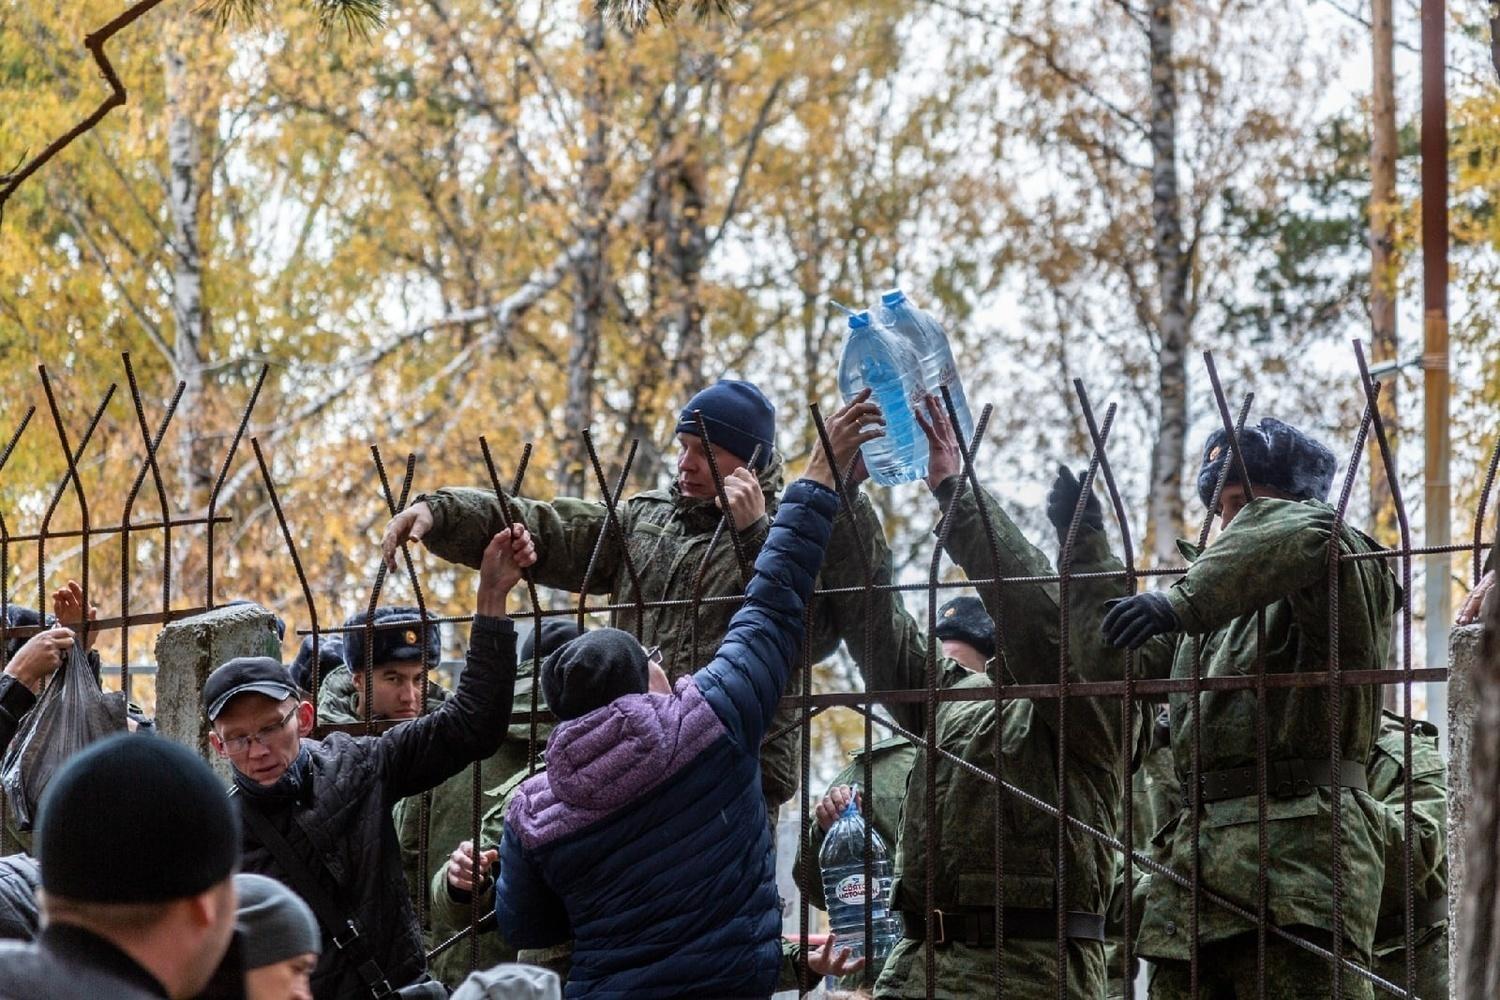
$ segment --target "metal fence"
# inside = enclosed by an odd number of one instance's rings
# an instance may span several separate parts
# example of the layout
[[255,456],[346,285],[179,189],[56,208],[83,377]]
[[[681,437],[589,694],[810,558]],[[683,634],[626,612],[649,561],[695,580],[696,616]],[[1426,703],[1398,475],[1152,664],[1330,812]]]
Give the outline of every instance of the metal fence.
[[[1200,647],[1193,674],[1162,679],[1137,678],[1135,653],[1126,654],[1126,670],[1119,680],[1081,682],[1069,676],[1077,653],[1070,648],[1068,589],[1081,579],[1118,578],[1134,593],[1144,577],[1174,577],[1185,567],[1138,568],[1125,505],[1107,451],[1117,407],[1107,406],[1102,422],[1081,383],[1075,382],[1077,405],[1093,443],[1081,498],[1061,547],[1056,574],[946,581],[939,576],[952,519],[945,516],[964,494],[983,491],[974,455],[984,444],[991,408],[981,412],[972,440],[960,442],[963,481],[946,511],[924,585],[880,583],[877,566],[862,565],[865,583],[858,588],[820,589],[813,600],[833,594],[863,594],[865,639],[873,634],[876,594],[920,590],[926,597],[926,678],[915,678],[908,688],[882,691],[813,691],[811,648],[805,645],[796,690],[785,693],[798,712],[801,733],[801,819],[805,823],[818,790],[812,787],[812,718],[832,708],[852,709],[863,717],[863,745],[869,749],[879,728],[908,737],[921,751],[926,793],[922,802],[907,802],[925,813],[925,910],[930,921],[939,903],[934,898],[936,850],[970,849],[942,842],[933,787],[939,759],[965,770],[993,787],[995,822],[992,862],[996,888],[994,953],[995,993],[1004,993],[1006,834],[1002,801],[1013,801],[1048,817],[1056,825],[1056,865],[1058,996],[1068,996],[1066,923],[1069,830],[1108,846],[1123,862],[1126,893],[1143,870],[1191,892],[1188,934],[1197,943],[1204,907],[1220,908],[1253,925],[1263,996],[1267,937],[1278,937],[1329,962],[1336,991],[1347,977],[1364,977],[1387,994],[1410,996],[1414,973],[1409,960],[1406,983],[1387,982],[1345,951],[1346,892],[1341,865],[1335,866],[1329,903],[1333,932],[1326,943],[1301,938],[1267,920],[1267,779],[1265,705],[1268,690],[1297,687],[1323,688],[1329,709],[1327,758],[1336,775],[1342,758],[1343,693],[1375,685],[1399,685],[1406,714],[1411,714],[1412,684],[1446,681],[1446,666],[1415,668],[1412,661],[1410,601],[1402,601],[1395,663],[1341,663],[1338,635],[1341,630],[1338,582],[1346,561],[1373,558],[1395,560],[1404,592],[1410,594],[1413,557],[1435,553],[1473,552],[1473,574],[1478,579],[1485,520],[1500,448],[1488,457],[1468,543],[1419,547],[1413,540],[1386,430],[1375,403],[1379,390],[1356,343],[1357,391],[1364,404],[1335,507],[1336,525],[1343,525],[1369,437],[1372,434],[1396,507],[1401,545],[1371,555],[1340,552],[1336,530],[1328,551],[1329,630],[1333,638],[1327,663],[1320,671],[1283,673],[1264,670],[1262,663],[1248,676],[1203,676]],[[1123,723],[1119,752],[1121,787],[1130,790],[1133,741],[1142,708],[1136,703],[1186,693],[1195,707],[1205,692],[1250,691],[1256,699],[1258,877],[1252,898],[1236,898],[1201,881],[1201,849],[1185,872],[1172,869],[1138,849],[1133,839],[1133,798],[1127,791],[1114,829],[1082,822],[1071,810],[1062,765],[1051,802],[1008,781],[1002,765],[993,773],[932,745],[942,707],[956,702],[990,701],[997,716],[1018,699],[1057,700],[1059,709],[1054,752],[1060,762],[1068,759],[1069,715],[1063,710],[1072,698],[1116,699]],[[90,545],[118,536],[121,552],[120,613],[87,626],[120,630],[120,688],[129,691],[130,629],[182,619],[215,606],[216,528],[230,521],[218,509],[268,370],[260,370],[228,446],[205,511],[174,516],[157,455],[185,387],[180,383],[153,430],[128,353],[122,359],[141,443],[141,457],[117,523],[100,526],[78,470],[116,388],[112,384],[76,442],[62,418],[46,368],[38,370],[66,473],[50,491],[50,501],[36,531],[10,534],[6,513],[0,509],[0,607],[16,596],[7,591],[15,546],[35,545],[38,607],[47,606],[47,543],[71,538],[81,547],[81,583],[88,606]],[[1002,669],[989,689],[946,689],[941,686],[936,638],[937,607],[949,590],[970,588],[988,595],[1003,637],[1007,622],[1004,610],[1016,587],[1055,584],[1060,595],[1056,683],[1008,683]],[[529,572],[525,576],[534,628],[546,617],[633,612],[638,633],[648,608],[690,609],[694,621],[704,604],[741,601],[742,597],[704,596],[704,577],[712,553],[725,543],[733,546],[742,584],[750,578],[752,556],[722,518],[687,594],[664,600],[646,600],[618,512],[637,447],[627,446],[617,476],[607,476],[591,433],[581,432],[606,521],[587,571],[574,590],[580,597],[567,609],[546,609]],[[319,686],[317,647],[322,636],[345,629],[319,608],[298,550],[298,531],[284,510],[263,447],[255,436],[249,444],[285,544],[286,561],[295,569],[310,627],[297,634],[313,636],[313,703]],[[1073,553],[1088,491],[1101,480],[1116,522],[1124,570],[1118,573],[1073,573]],[[1230,443],[1230,455],[1198,535],[1206,543],[1221,490],[1230,475],[1251,487],[1237,440],[1254,396],[1247,393],[1235,418],[1209,353],[1203,356],[1215,406]],[[163,557],[160,607],[150,611],[132,609],[132,539],[147,531],[160,538]],[[479,437],[483,481],[490,486],[510,521],[517,520],[510,500],[523,492],[532,446],[523,448],[507,481],[484,437]],[[174,608],[171,546],[182,543],[182,528],[202,527],[207,571],[190,589],[180,587]],[[588,599],[600,550],[608,538],[619,544],[631,586],[605,601]],[[1202,811],[1199,761],[1205,736],[1197,707],[1180,724],[1188,727],[1192,747],[1192,772],[1184,776],[1193,843],[1199,846]],[[415,454],[406,456],[399,488],[394,490],[380,448],[369,449],[391,515],[407,507],[417,467]],[[470,621],[473,615],[439,613],[431,607],[412,555],[402,550],[402,569],[423,618],[423,648],[429,626]],[[1406,953],[1413,952],[1411,769],[1405,770]],[[873,711],[876,704],[920,704],[924,708],[925,732],[912,732]],[[543,748],[537,725],[548,717],[532,685],[530,711],[512,720],[529,726],[528,767],[535,769]],[[469,929],[437,944],[433,954],[467,943],[475,963],[482,915],[473,896]],[[132,521],[133,508],[149,474],[162,514],[157,520]],[[369,718],[372,670],[364,670],[364,722],[336,728],[376,735],[391,724]],[[54,513],[70,488],[81,513],[78,528],[53,528]],[[1336,782],[1331,787],[1335,808],[1328,834],[1334,855],[1340,855],[1344,838],[1340,801],[1344,793]],[[422,872],[454,846],[428,844],[425,795],[419,848]],[[33,422],[34,406],[23,417],[0,452],[0,486],[5,465]],[[480,842],[481,768],[472,766],[472,840]],[[370,584],[367,609],[378,606],[388,575],[382,561]],[[1129,966],[1134,941],[1133,908],[1126,906],[1122,959]],[[924,954],[930,996],[936,961],[930,936]],[[812,414],[823,449],[831,449],[823,420],[815,405]],[[8,628],[0,618],[0,648],[7,637],[20,637],[39,630]],[[717,637],[693,635],[694,651],[711,652]],[[985,543],[993,551],[998,544],[994,526],[984,517]],[[711,470],[717,492],[726,511],[723,477],[715,464]],[[807,900],[802,901],[800,923],[804,946],[810,922]],[[1201,966],[1197,946],[1192,949],[1192,985],[1196,988]],[[365,631],[367,658],[374,655],[369,633],[382,626],[358,625]],[[838,483],[843,505],[854,503],[847,482]],[[998,725],[992,756],[1003,765]],[[945,400],[954,427],[958,426],[951,400]],[[872,891],[867,848],[866,892]],[[1407,733],[1405,755],[1410,760],[1412,737]]]

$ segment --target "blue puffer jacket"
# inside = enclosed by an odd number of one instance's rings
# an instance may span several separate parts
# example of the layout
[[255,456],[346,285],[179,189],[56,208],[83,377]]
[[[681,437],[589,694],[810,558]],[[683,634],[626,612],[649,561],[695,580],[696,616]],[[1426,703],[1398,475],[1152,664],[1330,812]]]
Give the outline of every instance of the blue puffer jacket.
[[823,559],[838,499],[832,491],[804,479],[786,492],[742,604],[712,662],[679,682],[673,695],[631,694],[554,729],[546,751],[547,770],[523,782],[506,814],[495,908],[500,930],[512,945],[525,949],[575,941],[566,996],[768,997],[776,985],[781,958],[780,911],[764,800],[760,792],[759,749],[802,643],[804,609]]

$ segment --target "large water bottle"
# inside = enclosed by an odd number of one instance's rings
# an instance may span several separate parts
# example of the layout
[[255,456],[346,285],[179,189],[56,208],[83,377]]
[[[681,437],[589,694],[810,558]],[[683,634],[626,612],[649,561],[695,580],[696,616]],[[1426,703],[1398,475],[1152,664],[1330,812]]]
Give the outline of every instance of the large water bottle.
[[972,440],[973,420],[947,336],[941,325],[931,315],[915,306],[900,288],[882,293],[877,319],[911,344],[919,358],[925,391],[941,398],[940,386],[947,385],[959,423],[958,430],[966,446]]
[[864,920],[866,903],[865,878],[865,847],[866,825],[854,795],[827,834],[819,858],[830,928],[838,937],[838,948],[848,947],[853,957],[866,957],[877,964],[888,955],[902,936],[904,928],[900,916],[889,909],[893,877],[888,848],[876,830],[870,830],[872,888],[869,899],[873,940],[866,948]]
[[921,479],[927,475],[928,449],[927,438],[915,421],[912,410],[921,399],[920,362],[911,346],[886,327],[874,322],[868,310],[849,314],[849,332],[844,347],[839,376],[840,390],[846,402],[866,387],[872,389],[872,401],[878,405],[886,421],[884,436],[865,443],[862,451],[868,471],[875,482],[885,485],[893,485]]

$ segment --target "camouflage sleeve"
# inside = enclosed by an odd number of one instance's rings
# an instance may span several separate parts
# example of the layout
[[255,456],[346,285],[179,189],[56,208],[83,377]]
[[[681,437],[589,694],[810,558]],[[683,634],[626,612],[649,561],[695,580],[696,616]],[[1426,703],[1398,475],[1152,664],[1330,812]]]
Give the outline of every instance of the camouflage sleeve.
[[1333,530],[1334,512],[1323,504],[1263,498],[1249,502],[1166,594],[1186,634],[1205,634],[1324,579],[1328,564],[1328,546]]
[[[607,521],[607,508],[600,503],[563,496],[549,503],[513,497],[512,506],[533,537],[538,557],[533,572],[536,583],[556,589],[577,592]],[[427,548],[442,559],[478,569],[486,545],[505,525],[503,510],[492,491],[466,488],[445,488],[416,498],[428,504],[433,516],[433,527],[423,541]],[[590,589],[594,593],[607,593],[614,577],[621,551],[612,531],[600,548]]]
[[[820,615],[829,617],[855,662],[868,691],[899,690],[925,687],[927,672],[927,639],[908,611],[899,593],[894,591],[853,592],[819,598]],[[865,586],[864,566],[868,564],[878,586],[889,585],[893,580],[893,557],[882,525],[868,496],[857,492],[853,512],[842,509],[834,524],[834,530],[820,580],[820,588],[831,589]],[[883,705],[898,723],[912,732],[922,732],[926,712],[920,703],[891,703]],[[939,679],[949,673],[952,661],[939,656]]]
[[[976,497],[971,489],[959,492],[960,479],[955,475],[939,485],[937,496],[952,523],[947,536],[946,551],[971,580],[1053,575],[1053,567],[1045,555],[1029,542],[988,490]],[[1056,584],[979,585],[975,588],[991,617],[995,620],[1003,662],[1010,676],[1020,683],[1048,683],[1056,681],[1059,615]],[[986,518],[993,531],[993,548],[985,524]]]
[[[1444,763],[1435,736],[1414,730],[1412,734],[1411,776],[1412,780],[1411,826],[1413,895],[1416,902],[1441,898],[1447,889],[1446,844],[1446,788]],[[1404,739],[1399,729],[1393,733],[1383,734],[1371,765],[1371,794],[1379,800],[1383,817],[1386,869],[1380,911],[1382,915],[1403,913],[1405,892],[1405,799],[1403,773]]]

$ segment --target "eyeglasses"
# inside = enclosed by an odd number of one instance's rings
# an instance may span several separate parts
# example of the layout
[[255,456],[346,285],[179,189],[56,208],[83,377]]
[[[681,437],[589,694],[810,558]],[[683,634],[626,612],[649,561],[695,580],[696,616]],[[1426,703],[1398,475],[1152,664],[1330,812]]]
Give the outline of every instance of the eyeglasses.
[[645,649],[646,658],[648,662],[662,668],[662,658],[661,647],[658,645],[654,645]]
[[249,751],[252,742],[257,743],[263,747],[268,747],[268,741],[280,733],[299,708],[301,704],[293,706],[276,724],[265,727],[250,735],[221,740],[222,752],[225,756],[240,756]]

